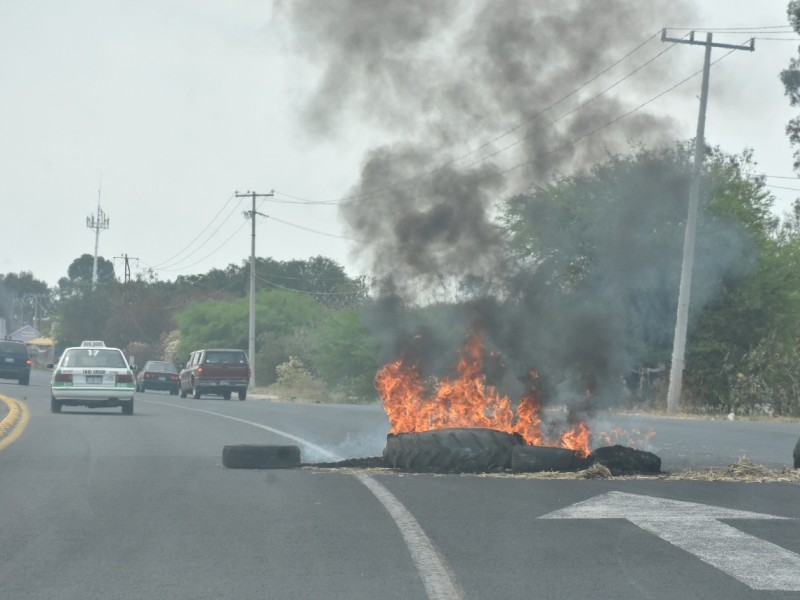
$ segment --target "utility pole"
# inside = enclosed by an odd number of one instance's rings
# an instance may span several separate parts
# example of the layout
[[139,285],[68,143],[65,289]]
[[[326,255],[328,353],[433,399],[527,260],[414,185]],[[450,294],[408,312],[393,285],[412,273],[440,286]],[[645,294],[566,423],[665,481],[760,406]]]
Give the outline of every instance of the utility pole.
[[249,313],[249,325],[248,354],[251,374],[250,381],[250,386],[255,385],[255,303],[256,277],[255,273],[256,261],[255,247],[256,233],[256,215],[267,216],[256,211],[256,197],[269,197],[274,196],[274,192],[263,194],[249,191],[241,194],[236,190],[235,197],[252,197],[252,209],[244,212],[245,217],[251,219],[251,247],[250,270]]
[[95,245],[93,265],[92,284],[92,292],[96,289],[98,277],[97,270],[99,242],[99,237],[101,230],[109,229],[110,220],[101,209],[100,202],[100,197],[101,191],[99,188],[98,193],[98,198],[97,211],[96,215],[91,215],[86,218],[86,226],[95,231]]
[[699,111],[695,141],[693,176],[690,187],[689,202],[684,241],[678,302],[667,402],[667,412],[673,414],[678,412],[682,391],[682,379],[685,363],[685,352],[695,244],[697,215],[705,147],[704,138],[712,47],[754,51],[754,39],[751,38],[749,45],[737,45],[713,43],[711,31],[707,33],[705,42],[695,40],[693,31],[687,39],[666,38],[666,29],[662,29],[661,41],[666,42],[705,46],[705,52]]
[[137,257],[130,257],[126,254],[122,254],[124,255],[114,257],[114,261],[115,260],[119,259],[124,261],[124,283],[129,283],[131,278],[130,260],[134,260],[138,261],[140,259]]

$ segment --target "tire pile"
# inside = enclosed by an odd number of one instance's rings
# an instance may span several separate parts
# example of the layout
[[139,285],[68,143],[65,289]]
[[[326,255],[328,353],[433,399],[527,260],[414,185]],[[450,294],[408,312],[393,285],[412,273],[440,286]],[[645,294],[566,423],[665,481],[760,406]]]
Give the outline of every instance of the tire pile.
[[[519,435],[486,428],[451,428],[421,432],[388,434],[386,446],[381,457],[355,458],[329,463],[302,464],[298,446],[232,445],[223,447],[223,466],[234,469],[289,469],[304,466],[323,468],[390,468],[405,471],[425,473],[478,473],[511,471],[517,473],[549,471],[580,471],[597,464],[607,468],[612,475],[660,474],[661,460],[656,454],[618,445],[602,447],[595,450],[586,458],[572,450],[545,446],[527,446]],[[800,457],[800,440],[795,450],[795,465]]]
[[660,473],[661,459],[653,453],[617,445],[598,448],[587,457],[582,457],[573,450],[544,446],[526,446],[520,436],[490,429],[472,428],[454,428],[411,433],[389,434],[382,458],[386,467],[418,472],[457,473],[493,472],[510,470],[516,473],[546,471],[576,471],[585,469],[595,464],[600,464],[608,468],[612,475],[653,474]]

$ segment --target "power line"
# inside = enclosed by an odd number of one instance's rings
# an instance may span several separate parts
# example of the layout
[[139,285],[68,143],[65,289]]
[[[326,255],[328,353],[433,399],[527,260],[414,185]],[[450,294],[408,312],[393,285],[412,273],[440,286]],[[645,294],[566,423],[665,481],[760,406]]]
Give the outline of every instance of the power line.
[[[637,73],[674,47],[676,44],[672,44],[638,67],[597,94],[548,123],[547,128],[551,127],[568,116],[584,108],[599,98]],[[517,145],[539,133],[540,132],[532,132],[527,135],[506,146],[501,148],[477,161],[470,165],[474,165],[499,154]]]
[[301,290],[280,285],[256,275],[256,278],[260,281],[276,288],[288,291],[318,296],[327,296],[350,295],[361,293],[364,290],[355,290],[343,292],[325,292]]
[[[303,198],[293,197],[308,203],[331,204],[338,204],[343,202],[361,200],[378,196],[383,196],[395,189],[436,173],[480,151],[537,119],[558,105],[562,103],[630,57],[660,34],[660,29],[613,63],[559,99],[486,142],[460,156],[446,161],[424,172],[380,188],[374,188],[361,193],[326,201],[314,201]],[[647,64],[655,59],[651,59]]]
[[270,215],[265,215],[270,219],[286,225],[310,232],[321,235],[334,238],[346,239],[347,240],[359,242],[360,240],[346,236],[328,233],[317,230],[310,228],[286,221]]
[[767,187],[778,189],[794,191],[800,191],[800,188],[787,187],[768,184],[763,184]]
[[155,269],[162,265],[167,265],[190,247],[195,241],[201,237],[206,230],[210,227],[225,208],[235,196],[232,194],[219,210],[212,218],[206,226],[185,246],[177,253],[169,258],[154,265],[151,268]]
[[192,267],[204,261],[212,256],[229,242],[233,237],[237,235],[246,224],[244,221],[237,229],[216,248],[212,252],[193,263],[177,268],[165,268],[157,269],[158,271],[175,272],[183,271]]
[[792,29],[792,26],[787,24],[783,24],[781,25],[773,25],[749,27],[708,28],[700,28],[670,27],[666,28],[670,30],[681,31],[709,32],[716,33],[735,33],[748,32],[762,30]]
[[[157,270],[168,271],[175,271],[185,269],[197,264],[196,262],[186,266],[179,266],[184,262],[199,251],[211,241],[214,237],[238,210],[238,206],[234,205],[230,212],[227,215],[213,231],[204,239],[202,243],[180,259],[172,262],[166,261],[160,264],[163,265]],[[213,219],[209,225],[209,226],[213,223]]]

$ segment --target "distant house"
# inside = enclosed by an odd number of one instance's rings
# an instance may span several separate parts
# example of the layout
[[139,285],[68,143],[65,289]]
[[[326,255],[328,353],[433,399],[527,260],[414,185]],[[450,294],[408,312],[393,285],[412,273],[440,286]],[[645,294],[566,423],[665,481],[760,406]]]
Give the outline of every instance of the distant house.
[[41,333],[34,328],[29,325],[26,325],[8,335],[10,340],[26,342],[33,339],[40,337]]
[[28,325],[27,325],[13,332],[8,336],[11,340],[24,342],[28,346],[30,354],[34,364],[43,366],[50,362],[53,362],[54,350],[54,340],[48,338],[42,337],[39,331]]

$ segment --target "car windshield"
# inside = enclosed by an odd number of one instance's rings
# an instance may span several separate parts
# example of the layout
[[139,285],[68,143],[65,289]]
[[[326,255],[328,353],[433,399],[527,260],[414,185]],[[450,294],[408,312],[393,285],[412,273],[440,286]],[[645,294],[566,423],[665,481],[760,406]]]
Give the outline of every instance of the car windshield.
[[114,349],[86,348],[72,348],[67,350],[62,362],[60,366],[70,368],[126,368],[127,364],[120,350]]
[[145,364],[144,371],[174,373],[179,373],[176,367],[173,363],[165,361],[150,361]]

